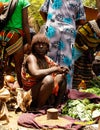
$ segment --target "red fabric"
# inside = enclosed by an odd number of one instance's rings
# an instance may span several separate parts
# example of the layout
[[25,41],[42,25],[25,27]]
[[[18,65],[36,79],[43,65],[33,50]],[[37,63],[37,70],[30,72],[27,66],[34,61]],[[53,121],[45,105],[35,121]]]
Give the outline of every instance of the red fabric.
[[17,29],[21,36],[24,36],[24,34],[23,30],[19,29]]
[[91,99],[95,99],[96,102],[96,98],[99,102],[100,100],[100,96],[98,96],[94,94],[86,92],[81,92],[75,89],[69,89],[67,93],[67,97],[70,99],[82,99],[86,98]]
[[[27,91],[33,87],[33,86],[37,84],[38,81],[33,77],[31,76],[27,77],[27,74],[25,66],[23,66],[21,72],[22,81],[23,85],[23,89],[26,91]],[[46,59],[49,66],[50,67],[58,65],[52,60],[52,59],[47,56],[45,56]],[[59,88],[59,86],[57,82],[55,81],[57,80],[54,80],[55,84],[54,82],[55,86],[52,93],[56,95],[57,96]],[[54,73],[52,73],[53,78],[55,78],[56,74]]]
[[[38,116],[41,116],[43,114],[39,114],[27,113],[23,113],[18,119],[18,125],[29,128],[35,128],[40,129],[44,127],[48,128],[52,128],[50,127],[52,126],[46,126],[40,125],[35,122],[34,118]],[[77,125],[73,123],[77,120],[73,120],[72,118],[68,117],[64,117],[65,119],[70,121],[72,123],[68,124],[65,124],[67,125],[63,127],[58,124],[59,125],[54,126],[51,127],[53,128],[58,128],[65,129],[68,130],[66,129],[74,130],[78,130],[83,126],[79,125]]]
[[37,81],[32,77],[30,77],[26,78],[27,74],[24,70],[24,68],[22,68],[21,73],[22,81],[23,85],[23,89],[26,91],[27,91],[33,87],[33,86],[37,84]]
[[[35,128],[40,129],[44,127],[46,127],[50,128],[50,126],[41,126],[34,121],[34,118],[37,116],[43,115],[43,113],[41,114],[26,113],[25,113],[21,115],[18,119],[18,124],[25,127],[30,128]],[[85,99],[83,98],[95,99],[96,102],[96,98],[99,102],[100,100],[100,96],[96,96],[95,94],[83,92],[79,92],[78,90],[74,89],[69,89],[67,93],[68,98],[71,99]],[[71,129],[69,130],[79,130],[83,127],[80,125],[74,124],[75,120],[76,122],[77,120],[71,118],[71,117],[66,116],[63,118],[65,118],[70,121],[71,121],[71,124],[67,125],[66,126],[62,128],[61,125],[60,127],[58,123],[58,125],[53,127],[54,128]]]
[[58,95],[59,87],[59,86],[60,85],[56,84],[52,92],[52,95],[53,93],[56,97]]

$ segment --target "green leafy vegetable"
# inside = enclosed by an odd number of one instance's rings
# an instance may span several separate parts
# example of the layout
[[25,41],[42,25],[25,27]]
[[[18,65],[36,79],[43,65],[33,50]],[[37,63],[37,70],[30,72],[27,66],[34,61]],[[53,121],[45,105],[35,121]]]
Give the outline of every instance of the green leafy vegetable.
[[69,99],[63,107],[62,109],[62,113],[63,115],[67,115],[75,119],[78,119],[82,121],[93,121],[93,117],[92,119],[93,115],[92,117],[92,112],[97,109],[100,110],[100,104],[91,103],[90,100],[85,98],[86,99],[80,100],[73,100]]

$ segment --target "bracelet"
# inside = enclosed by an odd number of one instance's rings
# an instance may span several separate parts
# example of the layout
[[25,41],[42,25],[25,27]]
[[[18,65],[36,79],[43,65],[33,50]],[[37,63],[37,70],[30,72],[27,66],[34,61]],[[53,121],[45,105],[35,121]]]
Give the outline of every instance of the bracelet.
[[97,20],[93,20],[89,21],[89,22],[94,31],[98,34],[100,34],[100,29],[96,21]]

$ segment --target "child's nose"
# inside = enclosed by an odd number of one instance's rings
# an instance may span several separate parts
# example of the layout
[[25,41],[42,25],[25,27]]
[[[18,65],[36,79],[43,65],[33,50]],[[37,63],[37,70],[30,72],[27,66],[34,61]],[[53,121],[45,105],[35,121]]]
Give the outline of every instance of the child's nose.
[[43,44],[40,44],[40,47],[43,47]]

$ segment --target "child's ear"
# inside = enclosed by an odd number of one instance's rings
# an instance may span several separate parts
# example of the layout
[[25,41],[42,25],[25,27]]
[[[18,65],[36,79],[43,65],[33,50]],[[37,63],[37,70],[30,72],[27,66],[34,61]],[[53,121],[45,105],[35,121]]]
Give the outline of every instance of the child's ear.
[[49,46],[46,51],[47,54],[50,50],[49,48]]
[[47,51],[48,53],[50,50],[49,45]]

